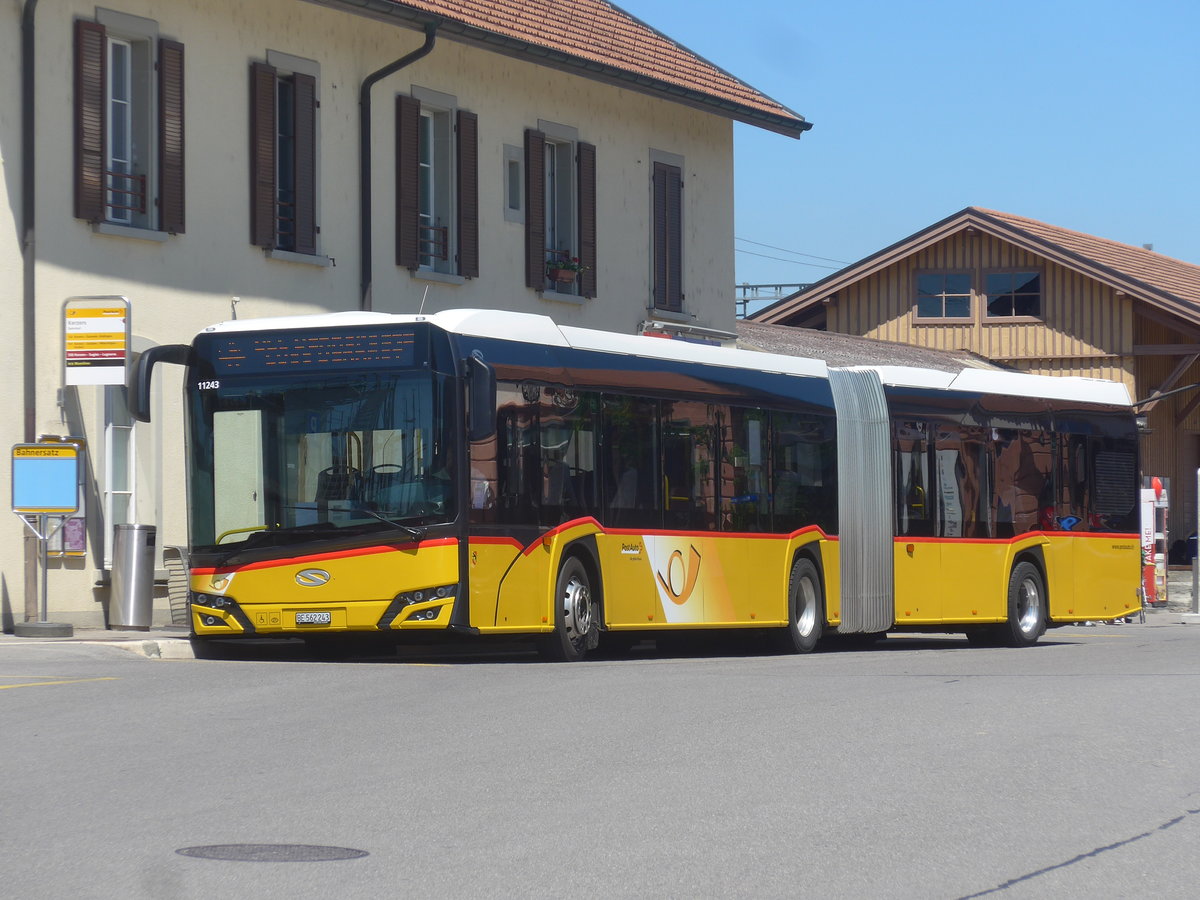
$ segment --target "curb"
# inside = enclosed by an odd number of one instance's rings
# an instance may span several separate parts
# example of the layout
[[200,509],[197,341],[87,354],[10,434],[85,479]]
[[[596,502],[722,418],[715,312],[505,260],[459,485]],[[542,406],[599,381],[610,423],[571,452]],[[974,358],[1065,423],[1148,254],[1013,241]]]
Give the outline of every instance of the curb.
[[169,639],[167,640],[121,641],[80,641],[76,643],[94,646],[115,647],[149,659],[161,659],[174,660],[195,659],[195,654],[189,640]]

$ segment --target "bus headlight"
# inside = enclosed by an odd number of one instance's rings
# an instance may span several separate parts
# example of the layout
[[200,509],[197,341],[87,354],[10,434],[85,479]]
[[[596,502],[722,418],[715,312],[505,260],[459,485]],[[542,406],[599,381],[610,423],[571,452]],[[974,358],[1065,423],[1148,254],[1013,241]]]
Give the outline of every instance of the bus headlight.
[[197,592],[190,592],[190,602],[194,605],[215,609],[232,609],[236,604],[232,599],[224,596]]

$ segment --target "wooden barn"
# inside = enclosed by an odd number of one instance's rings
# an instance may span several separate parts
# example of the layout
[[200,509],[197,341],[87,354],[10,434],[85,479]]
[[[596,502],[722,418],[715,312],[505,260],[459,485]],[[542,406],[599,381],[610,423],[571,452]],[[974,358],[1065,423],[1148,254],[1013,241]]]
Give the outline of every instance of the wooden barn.
[[748,317],[755,322],[818,329],[950,351],[967,351],[1014,369],[1041,374],[1107,378],[1125,383],[1146,417],[1142,465],[1144,474],[1170,477],[1172,532],[1181,538],[1196,528],[1196,472],[1200,458],[1200,267],[1136,247],[1001,212],[970,206]]

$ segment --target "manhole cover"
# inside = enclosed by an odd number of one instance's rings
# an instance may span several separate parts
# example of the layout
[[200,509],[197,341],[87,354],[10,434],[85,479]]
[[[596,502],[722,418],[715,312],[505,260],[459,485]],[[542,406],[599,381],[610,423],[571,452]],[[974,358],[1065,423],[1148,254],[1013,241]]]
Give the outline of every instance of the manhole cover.
[[229,861],[285,862],[328,861],[360,858],[368,855],[367,851],[344,847],[292,844],[226,844],[180,848],[176,852],[182,856]]

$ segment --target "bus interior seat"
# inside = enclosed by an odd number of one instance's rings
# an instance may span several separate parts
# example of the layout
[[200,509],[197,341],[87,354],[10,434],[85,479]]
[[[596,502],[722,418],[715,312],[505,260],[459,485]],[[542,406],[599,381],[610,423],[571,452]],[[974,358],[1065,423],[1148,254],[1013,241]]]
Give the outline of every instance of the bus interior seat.
[[321,470],[317,475],[316,498],[317,504],[326,504],[331,501],[357,501],[360,495],[361,481],[361,473],[354,467],[342,465],[334,465]]

